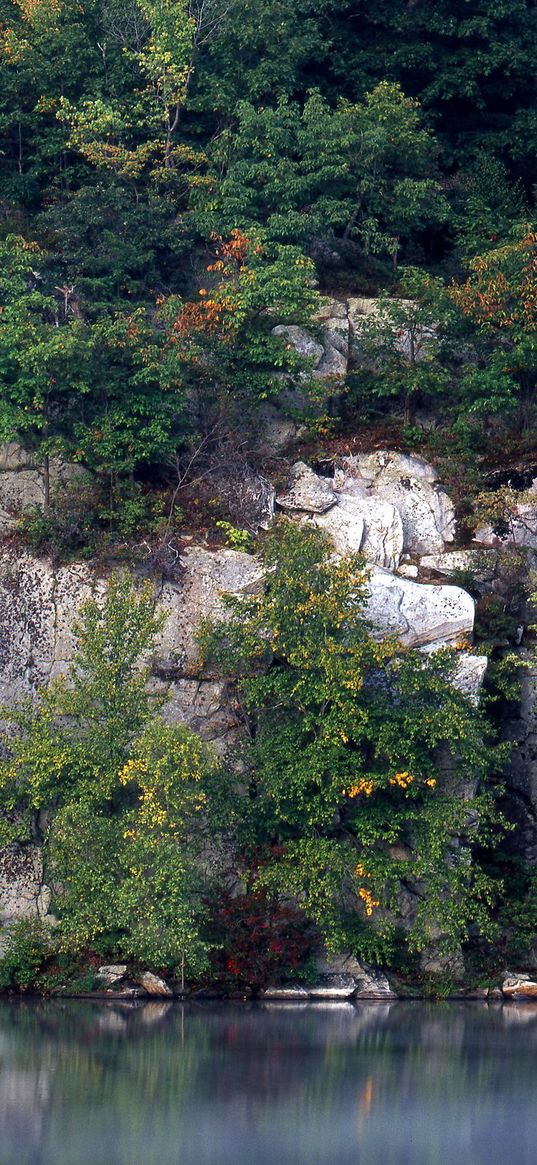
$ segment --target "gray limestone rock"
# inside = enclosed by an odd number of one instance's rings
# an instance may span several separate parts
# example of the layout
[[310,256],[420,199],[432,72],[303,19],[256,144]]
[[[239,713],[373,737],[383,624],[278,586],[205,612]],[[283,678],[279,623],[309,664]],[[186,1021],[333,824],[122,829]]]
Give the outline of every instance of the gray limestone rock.
[[474,536],[474,541],[485,547],[507,548],[512,547],[522,547],[537,550],[537,502],[520,502],[516,507],[516,512],[509,524],[509,531],[504,535],[497,535],[491,525],[484,525],[477,530]]
[[395,507],[389,503],[376,498],[363,498],[339,493],[337,505],[324,514],[315,516],[312,521],[330,536],[337,552],[343,554],[361,551],[368,562],[393,570],[398,565],[403,547],[403,532],[401,518]]
[[277,325],[273,330],[273,335],[281,337],[294,347],[299,354],[312,362],[312,371],[316,377],[329,383],[340,384],[345,378],[348,366],[350,327],[346,304],[334,299],[329,299],[320,309],[317,315],[320,327],[320,340],[316,340],[306,329],[295,325]]
[[369,597],[364,611],[372,623],[377,634],[395,634],[405,646],[413,647],[440,641],[451,642],[472,633],[475,613],[475,606],[473,598],[458,586],[436,586],[417,583],[397,576],[385,570],[374,568],[371,572],[368,584]]
[[307,991],[310,998],[316,1000],[333,1000],[337,1001],[350,999],[354,994],[356,990],[356,982],[353,976],[349,974],[326,974],[316,983],[308,986]]
[[453,504],[446,493],[437,482],[435,470],[420,458],[389,451],[380,451],[372,454],[359,454],[344,458],[342,466],[335,474],[335,488],[342,493],[363,497],[374,497],[391,503],[399,512],[402,522],[405,552],[418,555],[444,552],[445,544],[453,541],[455,534],[455,517]]
[[42,854],[40,848],[34,845],[21,845],[17,843],[0,848],[0,922],[4,925],[17,918],[43,918],[47,913],[50,903],[51,894],[43,879],[43,869]]
[[144,971],[133,977],[135,982],[139,984],[150,996],[167,997],[174,995],[172,991],[165,980],[149,971]]
[[271,986],[267,988],[260,994],[260,999],[275,1002],[284,1002],[288,1001],[293,1002],[307,1002],[309,998],[308,991],[303,987],[298,984],[278,986]]
[[[22,512],[34,506],[43,507],[45,495],[45,478],[42,464],[30,453],[17,444],[12,442],[0,445],[0,533],[5,533],[14,528]],[[49,468],[49,481],[51,493],[74,480],[91,480],[91,474],[82,467],[67,463],[58,458],[51,458]]]
[[312,469],[302,462],[297,462],[292,468],[290,477],[286,490],[276,498],[278,505],[285,510],[322,514],[336,504],[337,497],[330,481],[314,473]]
[[97,973],[98,977],[102,980],[104,985],[108,987],[113,985],[121,981],[127,973],[127,964],[116,964],[114,965],[105,965],[100,967]]
[[498,551],[491,549],[467,549],[463,550],[448,551],[438,554],[425,555],[420,558],[420,570],[449,577],[460,572],[471,572],[477,582],[482,583],[492,581],[496,576],[498,565]]
[[384,973],[378,969],[360,961],[349,952],[343,952],[338,955],[329,955],[325,953],[320,956],[317,963],[320,972],[325,975],[331,975],[343,977],[354,982],[354,999],[388,999],[397,997]]

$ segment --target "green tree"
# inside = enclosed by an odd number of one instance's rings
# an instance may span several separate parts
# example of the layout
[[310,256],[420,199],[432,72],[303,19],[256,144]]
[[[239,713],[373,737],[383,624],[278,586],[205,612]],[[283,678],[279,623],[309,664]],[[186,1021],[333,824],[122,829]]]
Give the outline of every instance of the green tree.
[[444,222],[449,212],[437,181],[434,140],[423,126],[417,101],[406,98],[400,88],[386,82],[376,87],[359,105],[342,102],[332,109],[317,91],[310,92],[302,108],[283,97],[276,106],[257,108],[245,102],[238,105],[238,127],[219,136],[211,155],[212,190],[196,192],[196,202],[202,209],[194,214],[202,230],[225,232],[236,226],[248,231],[253,223],[263,224],[270,237],[287,242],[299,242],[307,246],[330,238],[358,240],[363,253],[388,253],[396,264],[399,249],[409,238],[431,224]]
[[368,576],[359,557],[335,559],[319,532],[284,523],[266,545],[267,582],[263,594],[228,600],[228,621],[205,632],[204,653],[235,677],[251,743],[248,748],[250,796],[240,807],[239,838],[247,853],[257,854],[258,883],[297,897],[333,948],[349,945],[360,955],[386,956],[392,929],[389,911],[398,905],[401,883],[413,889],[416,914],[407,938],[411,948],[420,950],[440,931],[445,950],[454,949],[476,922],[486,934],[493,885],[472,859],[472,847],[489,829],[492,806],[491,791],[475,790],[494,762],[483,717],[451,682],[457,654],[448,650],[426,656],[415,650],[404,651],[393,639],[374,638],[363,613]]
[[40,837],[40,814],[46,812],[50,821],[44,834],[45,860],[54,885],[59,935],[65,950],[82,950],[97,941],[111,951],[161,967],[199,971],[207,949],[199,933],[204,914],[201,902],[202,866],[195,861],[205,796],[203,780],[213,764],[199,739],[182,726],[165,725],[156,715],[165,697],[151,689],[148,666],[141,664],[162,625],[150,584],[137,591],[127,576],[113,579],[102,601],[90,600],[83,606],[75,631],[79,650],[67,676],[51,683],[34,703],[28,701],[4,711],[11,728],[5,740],[8,751],[1,768],[2,841]]
[[450,373],[446,361],[441,358],[447,354],[450,317],[454,312],[442,280],[412,267],[401,270],[398,296],[383,294],[376,299],[374,311],[360,323],[357,337],[361,360],[372,369],[357,371],[353,376],[357,391],[362,397],[395,398],[403,404],[405,422],[413,425],[417,403],[434,406],[439,395],[446,393]]

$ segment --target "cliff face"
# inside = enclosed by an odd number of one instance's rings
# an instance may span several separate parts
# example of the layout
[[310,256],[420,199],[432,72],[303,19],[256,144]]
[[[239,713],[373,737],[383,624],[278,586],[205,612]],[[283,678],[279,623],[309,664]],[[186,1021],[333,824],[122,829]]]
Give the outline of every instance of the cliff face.
[[[320,477],[300,462],[291,469],[288,486],[279,497],[278,505],[293,521],[317,524],[331,537],[338,552],[362,550],[370,564],[370,592],[367,613],[380,634],[395,633],[405,645],[429,650],[464,640],[455,682],[475,700],[488,661],[465,648],[474,627],[474,600],[459,586],[420,582],[420,554],[445,554],[455,535],[453,509],[432,468],[419,459],[393,453],[377,453],[347,460],[333,479]],[[256,556],[229,549],[212,550],[191,543],[183,554],[181,580],[160,585],[158,598],[167,620],[150,660],[156,684],[167,684],[166,716],[193,728],[222,753],[238,731],[224,681],[199,674],[196,637],[201,620],[221,613],[223,595],[256,591],[262,585],[263,569]],[[30,694],[66,669],[75,652],[72,626],[82,601],[103,592],[106,583],[89,565],[76,563],[54,569],[51,563],[9,546],[0,553],[0,699],[5,703]],[[48,906],[39,853],[11,847],[0,856],[0,918],[43,913]],[[11,478],[39,471],[25,467],[6,470]]]
[[[403,644],[430,653],[447,644],[457,649],[459,660],[453,682],[473,700],[477,700],[489,660],[471,648],[475,615],[475,599],[454,580],[470,571],[480,593],[494,593],[502,584],[502,559],[498,547],[452,549],[457,534],[453,505],[431,466],[419,458],[387,450],[341,458],[332,476],[321,476],[301,461],[291,467],[287,483],[276,497],[275,507],[296,523],[317,525],[330,538],[337,553],[362,552],[369,566],[369,595],[366,613],[379,635],[395,634]],[[238,727],[226,682],[200,671],[196,638],[201,620],[221,614],[223,595],[257,592],[263,584],[263,566],[255,556],[230,549],[213,550],[192,540],[183,552],[178,582],[154,581],[166,622],[149,660],[155,684],[167,687],[166,718],[190,726],[223,755],[232,750]],[[107,582],[89,564],[75,563],[59,568],[8,543],[0,551],[0,699],[4,704],[30,694],[66,669],[76,649],[72,626],[83,600],[103,593]],[[524,671],[522,696],[505,725],[505,736],[518,741],[508,777],[509,794],[519,825],[514,844],[522,855],[534,861],[537,850],[537,740],[534,669]],[[19,916],[45,916],[51,896],[44,882],[41,855],[37,846],[10,846],[0,852],[0,923]],[[15,451],[11,447],[9,468],[0,473],[0,490],[9,478],[11,494],[23,508],[29,472],[37,478],[39,470],[18,464]],[[12,503],[3,532],[8,533],[16,509]],[[416,907],[409,891],[408,920]],[[432,950],[429,969],[440,970]],[[19,488],[15,479],[19,472],[27,483]],[[511,549],[520,545],[520,531]],[[509,553],[508,538],[502,550]]]

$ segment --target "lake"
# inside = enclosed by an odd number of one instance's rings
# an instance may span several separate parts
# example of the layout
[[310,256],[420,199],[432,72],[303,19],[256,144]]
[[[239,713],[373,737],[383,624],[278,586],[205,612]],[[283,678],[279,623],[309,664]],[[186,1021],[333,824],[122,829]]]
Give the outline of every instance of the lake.
[[5,1165],[479,1165],[535,1165],[537,1158],[537,1005],[448,1003],[288,1004],[103,1003],[76,1001],[0,1001],[0,1164]]

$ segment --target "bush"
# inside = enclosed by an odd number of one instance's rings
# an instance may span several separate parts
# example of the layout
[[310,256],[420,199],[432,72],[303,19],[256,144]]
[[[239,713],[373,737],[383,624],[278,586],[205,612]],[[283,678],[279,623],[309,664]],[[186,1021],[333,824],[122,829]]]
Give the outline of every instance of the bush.
[[260,890],[235,897],[229,893],[223,892],[216,905],[212,904],[215,931],[222,945],[213,954],[211,960],[219,979],[230,986],[258,989],[296,975],[313,950],[314,932],[303,913],[290,904],[279,903]]
[[20,919],[9,926],[3,955],[0,959],[0,990],[12,990],[27,991],[36,985],[36,979],[46,960],[48,953],[48,930],[40,919]]

